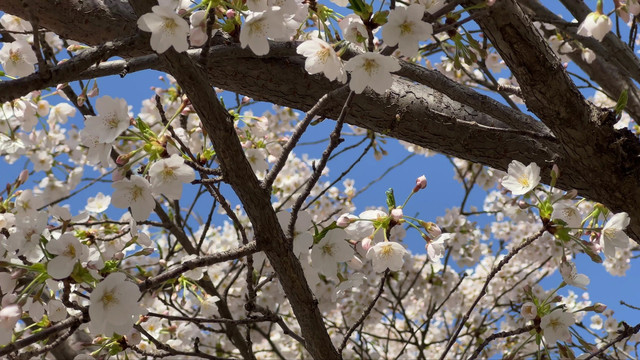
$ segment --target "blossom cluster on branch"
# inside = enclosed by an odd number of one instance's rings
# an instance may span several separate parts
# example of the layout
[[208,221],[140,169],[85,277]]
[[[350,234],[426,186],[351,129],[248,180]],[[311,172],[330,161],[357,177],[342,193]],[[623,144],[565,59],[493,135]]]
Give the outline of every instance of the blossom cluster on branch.
[[[165,85],[152,88],[138,112],[120,94],[102,94],[96,77],[31,91],[3,104],[0,114],[0,153],[7,165],[24,168],[0,193],[0,355],[13,358],[58,357],[61,347],[78,359],[101,358],[335,358],[489,358],[493,356],[580,358],[599,354],[622,359],[632,357],[640,340],[639,329],[620,320],[605,305],[589,300],[589,276],[580,272],[578,257],[602,264],[610,275],[625,276],[637,245],[626,233],[631,221],[629,213],[610,209],[557,186],[564,169],[553,163],[510,161],[506,172],[448,156],[464,194],[459,207],[447,208],[440,218],[424,219],[414,210],[416,201],[429,207],[429,191],[440,191],[427,183],[433,172],[416,171],[414,179],[393,179],[391,188],[361,212],[354,205],[360,193],[349,173],[365,156],[388,157],[387,135],[344,123],[359,97],[394,97],[393,86],[416,67],[425,66],[457,86],[475,85],[497,92],[516,110],[526,97],[491,42],[468,23],[501,1],[474,2],[434,0],[370,3],[361,0],[337,1],[333,4],[299,0],[217,1],[158,0],[158,4],[132,1],[138,35],[171,73],[160,78]],[[258,116],[255,100],[239,95],[218,99],[203,75],[212,45],[232,41],[267,60],[276,41],[290,41],[306,73],[337,85],[304,114],[278,105]],[[98,50],[39,27],[37,16],[27,20],[5,13],[0,19],[3,46],[0,52],[3,83],[56,76],[56,70]],[[575,50],[588,65],[598,58],[582,41],[606,42],[613,25],[600,0],[573,32],[538,18],[535,32],[563,62]],[[342,107],[316,158],[303,153],[301,137],[325,118],[317,114],[338,98]],[[592,102],[609,109],[615,121],[609,127],[630,132],[632,118],[625,110],[629,93],[614,98],[609,91],[598,91]],[[634,26],[640,7],[637,0],[615,1],[615,15]],[[338,176],[329,171],[341,166],[338,157],[355,148],[361,151]],[[433,156],[434,151],[401,141],[409,155]],[[470,193],[479,188],[486,193],[481,209],[467,203]],[[503,125],[452,119],[441,113],[444,122],[472,123],[500,132]],[[549,289],[541,284],[556,271],[562,278]],[[507,129],[539,139],[547,136],[529,129]],[[104,54],[86,66],[96,68],[107,61]],[[424,245],[424,253],[408,250],[413,241]],[[389,127],[404,120],[400,109]],[[350,13],[343,17],[336,6],[348,7]],[[202,48],[194,60],[187,51]]]

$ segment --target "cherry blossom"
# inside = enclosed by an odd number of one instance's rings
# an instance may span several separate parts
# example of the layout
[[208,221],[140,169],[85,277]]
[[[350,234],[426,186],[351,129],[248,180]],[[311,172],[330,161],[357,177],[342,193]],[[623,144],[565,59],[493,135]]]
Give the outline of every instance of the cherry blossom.
[[569,285],[578,287],[586,290],[587,286],[590,282],[590,279],[586,275],[577,273],[577,269],[574,263],[569,261],[565,261],[560,264],[559,269],[563,279],[563,281]]
[[[313,243],[313,236],[311,232],[313,226],[311,214],[305,211],[300,211],[298,214],[295,225],[293,235],[293,251],[296,256],[300,256],[302,254],[307,254]],[[289,222],[291,218],[291,214],[288,212],[278,212],[277,217],[280,225],[285,232],[287,231]]]
[[103,143],[111,143],[125,130],[130,126],[130,120],[126,100],[119,98],[112,98],[109,96],[103,96],[97,100],[95,106],[98,111],[98,116],[86,116],[85,129],[89,133],[97,135],[97,140]]
[[400,70],[400,63],[394,58],[376,53],[364,53],[356,56],[348,61],[345,65],[345,70],[351,73],[351,79],[349,83],[351,90],[358,94],[362,93],[366,87],[370,87],[374,91],[380,94],[384,93],[391,87],[393,80],[391,73]]
[[180,199],[182,192],[182,184],[189,183],[195,179],[195,173],[193,169],[184,163],[184,159],[180,156],[174,153],[171,157],[157,161],[149,169],[149,176],[151,180],[151,192],[163,195],[172,200]]
[[627,213],[623,212],[614,215],[607,221],[602,230],[600,240],[600,245],[606,257],[615,257],[616,253],[616,248],[626,249],[629,245],[629,238],[624,232],[629,224],[630,223],[630,219]]
[[349,14],[340,21],[339,25],[346,40],[356,44],[360,45],[368,39],[368,33],[366,28],[361,18],[357,15],[353,14]]
[[383,39],[388,45],[393,46],[398,45],[401,53],[408,57],[412,57],[418,54],[419,42],[427,40],[433,32],[432,25],[421,20],[425,11],[425,7],[419,4],[413,4],[407,7],[397,7],[389,12],[388,21],[384,26],[382,32]]
[[152,12],[142,15],[138,20],[137,24],[140,29],[147,32],[151,32],[151,48],[158,53],[164,53],[169,47],[173,47],[178,52],[183,52],[187,50],[189,46],[187,40],[187,35],[189,32],[189,24],[182,18],[173,11],[173,9],[167,6],[157,6],[152,6]]
[[388,268],[392,271],[398,271],[401,269],[404,262],[403,258],[408,252],[401,244],[389,241],[385,241],[376,244],[368,250],[366,255],[367,259],[372,260],[373,266],[373,270],[377,272],[382,272]]
[[192,46],[200,46],[204,45],[207,39],[206,26],[206,11],[200,10],[192,13],[190,17],[190,21],[189,40]]
[[612,22],[610,18],[606,15],[596,11],[588,14],[578,28],[578,34],[585,36],[590,36],[594,38],[599,41],[602,41],[606,35],[612,28]]
[[37,59],[30,45],[23,41],[16,41],[9,43],[5,43],[0,51],[0,64],[2,64],[4,71],[8,76],[21,77],[29,75],[34,72],[35,68],[33,65],[37,63]]
[[527,193],[536,187],[540,181],[540,169],[534,162],[525,167],[522,163],[514,159],[509,165],[508,170],[508,175],[502,179],[502,186],[511,191],[513,195],[522,195]]
[[313,268],[327,276],[335,276],[337,268],[337,263],[349,261],[353,255],[353,250],[346,239],[349,238],[343,229],[335,229],[328,232],[323,239],[313,246],[311,256],[312,264]]
[[526,302],[521,306],[521,310],[520,312],[523,317],[524,318],[528,320],[532,320],[536,318],[537,316],[537,309],[536,305],[532,302]]
[[108,207],[111,202],[111,197],[102,193],[103,192],[98,192],[95,197],[89,197],[87,201],[87,205],[85,206],[85,210],[92,213],[100,213],[105,211]]
[[306,57],[305,66],[305,70],[310,74],[316,74],[321,72],[331,81],[336,80],[343,83],[347,81],[347,77],[340,59],[336,54],[332,46],[323,40],[318,38],[313,38],[302,43],[296,49],[297,53]]
[[428,240],[425,248],[429,257],[430,261],[436,261],[440,259],[445,255],[446,247],[446,242],[450,240],[454,235],[450,233],[443,233],[432,240]]
[[116,189],[112,195],[112,205],[118,208],[130,208],[133,218],[137,221],[142,221],[147,219],[155,206],[155,201],[151,193],[151,186],[147,180],[139,176],[133,176],[129,179],[124,179],[111,184]]
[[88,258],[88,248],[79,241],[73,234],[65,233],[55,240],[55,238],[48,242],[46,248],[48,252],[56,256],[47,263],[47,272],[53,279],[63,279],[69,276],[72,272],[75,265],[78,261],[86,261]]
[[571,334],[568,328],[576,322],[572,314],[565,312],[561,309],[555,309],[549,314],[543,316],[540,323],[541,329],[542,327],[544,339],[549,347],[559,341],[571,342]]
[[240,40],[242,48],[246,48],[247,46],[257,55],[266,55],[269,51],[268,37],[272,37],[272,38],[281,36],[282,32],[281,28],[283,19],[278,13],[271,11],[263,11],[261,12],[249,12],[249,14],[246,18],[240,33]]
[[130,331],[140,312],[138,308],[138,299],[141,294],[137,287],[134,283],[127,281],[124,273],[117,272],[109,274],[105,279],[101,281],[91,293],[90,298],[89,314],[91,319],[90,326],[93,333],[110,336],[114,333],[121,334],[125,334]]
[[19,306],[14,304],[11,304],[0,309],[0,345],[5,345],[11,342],[11,338],[13,333],[13,329],[20,318],[22,314],[22,312]]

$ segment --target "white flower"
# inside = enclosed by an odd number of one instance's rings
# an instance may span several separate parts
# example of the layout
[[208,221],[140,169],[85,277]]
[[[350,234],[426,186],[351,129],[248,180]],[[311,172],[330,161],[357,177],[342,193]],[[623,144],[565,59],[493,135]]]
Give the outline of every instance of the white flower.
[[397,59],[377,53],[365,53],[356,56],[348,61],[345,65],[345,70],[351,72],[351,79],[349,84],[352,91],[358,94],[362,93],[366,87],[370,87],[375,92],[382,94],[391,87],[393,80],[391,73],[400,70],[400,65]]
[[86,127],[80,131],[80,135],[81,143],[89,149],[86,155],[88,163],[94,165],[101,164],[101,166],[105,168],[109,167],[109,157],[111,149],[111,144],[100,141],[100,137],[103,136],[98,127],[88,128]]
[[524,318],[528,320],[532,320],[536,318],[537,314],[537,309],[536,305],[532,302],[527,302],[522,305],[521,310],[520,312],[523,317]]
[[104,96],[96,100],[96,108],[98,111],[98,116],[86,116],[85,126],[85,130],[91,129],[90,133],[97,135],[98,139],[101,143],[111,143],[125,130],[130,126],[130,119],[126,100],[119,98],[112,98],[109,96]]
[[67,316],[67,309],[65,305],[60,300],[56,299],[50,299],[47,304],[47,313],[50,320],[55,322],[64,320]]
[[612,21],[607,15],[596,12],[591,12],[593,13],[588,14],[579,27],[577,33],[584,36],[590,36],[598,40],[598,41],[602,41],[606,34],[611,30],[612,26]]
[[151,191],[156,194],[161,194],[172,200],[177,200],[181,198],[183,183],[189,183],[195,179],[195,173],[192,168],[185,164],[184,160],[180,155],[174,154],[171,157],[157,161],[149,168],[149,175],[151,182]]
[[333,229],[326,234],[324,238],[314,245],[311,253],[312,267],[326,276],[335,276],[336,272],[336,263],[349,261],[353,255],[353,249],[346,239],[349,238],[343,229]]
[[252,12],[247,16],[241,29],[239,38],[242,48],[246,48],[247,46],[257,55],[266,55],[269,51],[268,37],[274,38],[279,36],[282,32],[281,28],[284,26],[282,17],[272,11],[264,11],[262,12]]
[[101,213],[107,209],[111,201],[111,197],[100,192],[98,192],[95,197],[89,197],[87,201],[87,205],[85,206],[85,210],[92,213]]
[[431,261],[436,261],[443,257],[445,253],[446,247],[445,241],[450,240],[454,235],[451,233],[443,233],[432,240],[427,242],[425,248],[427,252],[428,256]]
[[30,45],[24,41],[15,41],[11,43],[5,43],[0,51],[0,63],[1,63],[5,73],[10,76],[20,77],[29,75],[35,71],[34,63],[35,65],[37,62],[37,58]]
[[573,325],[575,322],[573,315],[565,312],[560,309],[556,309],[552,312],[542,317],[540,325],[543,331],[543,335],[547,346],[551,346],[556,342],[561,340],[567,342],[571,342],[571,335],[569,331],[569,326]]
[[190,19],[190,23],[189,40],[192,46],[200,46],[204,45],[207,39],[206,26],[206,11],[200,10],[191,14]]
[[137,23],[139,28],[144,31],[152,33],[150,43],[152,49],[158,53],[162,53],[172,46],[178,52],[183,52],[187,50],[189,46],[187,40],[187,35],[189,32],[189,24],[182,18],[174,12],[172,8],[165,6],[152,6],[152,13],[146,13],[139,18]]
[[631,221],[626,211],[612,216],[603,227],[600,239],[600,245],[606,257],[614,258],[616,248],[626,249],[629,245],[629,238],[624,232]]
[[[359,214],[357,218],[349,214],[351,221],[345,230],[351,239],[358,240],[372,235],[375,229],[375,222],[381,222],[389,216],[384,211],[378,210],[367,210]],[[381,241],[383,240],[383,235],[380,230],[376,234],[376,240]]]
[[155,206],[155,201],[151,193],[150,184],[143,178],[139,176],[132,176],[131,179],[124,179],[111,184],[116,189],[112,195],[112,204],[118,208],[131,208],[132,217],[137,221],[142,221],[147,219]]
[[527,193],[536,187],[540,181],[540,169],[534,162],[525,167],[522,163],[514,159],[509,165],[508,170],[508,175],[502,178],[502,186],[511,191],[513,195],[522,195]]
[[[293,235],[293,252],[298,257],[302,254],[307,254],[313,243],[313,236],[310,230],[313,226],[311,215],[305,211],[299,211],[294,228]],[[291,218],[291,213],[282,211],[277,213],[277,217],[280,225],[285,232],[287,232],[289,222]]]
[[3,307],[0,311],[0,346],[10,343],[12,336],[14,327],[22,315],[22,311],[18,305],[13,304]]
[[349,41],[356,44],[360,44],[364,42],[368,39],[368,33],[366,28],[360,16],[354,14],[350,14],[341,19],[339,23],[339,27],[341,28],[345,40]]
[[49,116],[47,120],[48,124],[53,124],[57,123],[64,124],[67,122],[69,117],[75,116],[76,112],[76,108],[67,103],[61,103],[54,106],[50,109]]
[[562,220],[567,223],[567,226],[571,228],[581,228],[582,216],[578,209],[572,201],[559,201],[554,204],[553,207],[552,219],[558,219]]
[[141,294],[138,288],[134,283],[126,280],[126,274],[116,272],[110,274],[102,281],[101,281],[91,293],[90,298],[89,313],[91,321],[90,327],[94,333],[110,336],[114,333],[120,334],[124,334],[130,331],[139,314],[137,301]]
[[263,172],[268,169],[267,156],[267,151],[263,148],[258,148],[256,149],[252,148],[250,149],[246,149],[245,152],[248,160],[253,170],[257,172]]
[[65,233],[57,239],[53,239],[47,244],[46,248],[48,252],[56,256],[47,263],[47,273],[54,279],[63,279],[68,277],[72,272],[75,265],[78,261],[87,261],[89,252],[89,249],[79,241],[76,237],[69,233]]
[[322,72],[330,81],[337,80],[342,83],[346,82],[347,77],[343,67],[342,62],[335,52],[332,46],[323,40],[318,38],[313,38],[313,39],[305,41],[297,47],[297,53],[306,57],[305,64],[305,70],[310,74],[316,74]]
[[382,32],[383,39],[390,46],[398,45],[401,53],[408,57],[412,57],[418,54],[419,46],[419,42],[427,40],[432,35],[433,31],[432,25],[421,20],[425,11],[425,7],[419,4],[413,4],[407,7],[397,7],[389,12],[388,21],[383,27]]
[[401,244],[389,241],[385,241],[376,244],[367,251],[366,258],[372,261],[374,272],[382,272],[388,268],[392,271],[397,271],[401,269],[404,262],[403,258],[408,252]]
[[595,52],[588,48],[584,48],[583,50],[582,48],[581,56],[583,60],[589,64],[590,64],[596,59],[596,55]]
[[603,328],[603,323],[604,323],[601,316],[597,314],[594,314],[590,319],[591,322],[590,327],[591,329],[595,330],[599,330]]
[[559,269],[563,279],[563,281],[569,285],[578,287],[586,290],[587,285],[590,283],[590,279],[586,275],[577,273],[576,265],[572,262],[566,262],[564,261],[560,264]]
[[200,312],[200,316],[203,317],[211,317],[218,314],[218,312],[216,302],[220,301],[220,298],[217,296],[207,296],[207,297],[202,300],[201,299],[200,307],[201,311]]

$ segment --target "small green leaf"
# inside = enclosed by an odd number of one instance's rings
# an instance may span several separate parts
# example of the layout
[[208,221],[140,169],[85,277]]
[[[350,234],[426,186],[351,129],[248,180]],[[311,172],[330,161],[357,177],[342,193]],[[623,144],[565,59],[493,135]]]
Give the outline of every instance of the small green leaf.
[[393,189],[391,188],[390,188],[385,192],[386,196],[386,203],[388,207],[389,210],[395,209],[396,205],[396,203]]
[[376,12],[373,16],[372,20],[375,25],[381,26],[387,23],[389,11],[385,10],[385,11]]
[[626,90],[623,90],[615,106],[614,110],[616,114],[616,115],[620,115],[622,112],[626,107],[628,100],[628,89],[624,89]]

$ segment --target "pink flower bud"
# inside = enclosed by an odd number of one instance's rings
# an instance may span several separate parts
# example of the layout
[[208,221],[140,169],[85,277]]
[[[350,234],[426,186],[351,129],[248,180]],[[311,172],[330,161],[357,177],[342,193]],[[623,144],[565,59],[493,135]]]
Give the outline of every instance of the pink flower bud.
[[77,97],[77,105],[81,107],[82,106],[83,106],[86,101],[86,95],[82,94]]
[[593,309],[596,313],[600,313],[604,312],[607,308],[608,307],[604,304],[600,303],[595,303],[597,304],[592,305]]
[[246,104],[250,102],[251,100],[251,98],[247,96],[244,96],[242,99],[242,104]]
[[348,215],[350,214],[342,214],[338,219],[336,222],[336,225],[340,227],[347,227],[351,222],[351,221]]
[[442,231],[440,227],[439,229],[439,226],[432,222],[427,222],[421,221],[420,223],[423,227],[429,234],[432,238],[436,238],[442,234]]
[[416,179],[416,184],[413,190],[414,193],[422,189],[425,189],[427,185],[427,180],[424,174]]
[[95,97],[99,95],[99,89],[97,86],[97,82],[94,82],[94,84],[92,88],[87,92],[87,96],[90,97]]
[[29,171],[27,169],[23,169],[19,175],[18,180],[18,184],[20,185],[25,183],[28,179],[29,175]]
[[231,9],[228,9],[226,12],[225,16],[228,18],[231,18],[235,17],[236,14],[235,10]]
[[372,238],[370,237],[365,237],[361,242],[362,248],[366,251],[368,251],[370,247],[371,249],[372,243]]
[[402,208],[396,208],[392,210],[391,211],[391,216],[393,220],[397,222],[398,221],[403,218],[403,212]]
[[[558,168],[557,164],[554,164],[552,168],[552,176],[559,177],[560,173],[559,166]],[[554,174],[556,175],[553,175]]]

